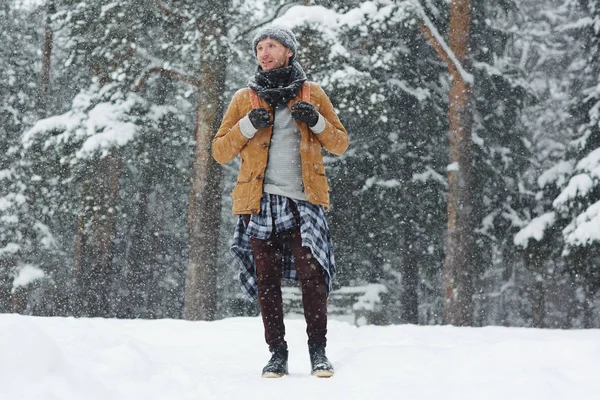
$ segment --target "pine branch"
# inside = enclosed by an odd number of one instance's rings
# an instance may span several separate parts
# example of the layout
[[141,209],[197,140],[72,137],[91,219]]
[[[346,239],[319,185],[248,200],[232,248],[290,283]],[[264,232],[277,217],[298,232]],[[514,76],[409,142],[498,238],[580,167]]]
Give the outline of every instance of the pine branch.
[[134,92],[139,90],[143,85],[152,73],[157,73],[182,82],[186,83],[195,87],[200,87],[200,81],[193,77],[174,70],[170,70],[160,67],[154,67],[147,70],[141,75],[133,89]]
[[285,11],[290,7],[299,2],[297,1],[291,1],[282,4],[278,7],[273,15],[259,22],[255,25],[242,32],[238,36],[238,38],[245,37],[249,33],[263,26],[268,24],[276,19]]
[[425,24],[421,22],[419,26],[421,30],[424,34],[427,40],[442,60],[446,62],[451,73],[454,78],[457,78],[456,73],[457,75],[457,70],[455,66],[452,62],[448,55],[448,54],[436,39],[429,28]]
[[420,23],[419,25],[425,36],[439,56],[446,62],[451,73],[455,79],[459,79],[470,85],[474,84],[474,79],[473,75],[466,71],[458,60],[453,52],[445,42],[443,38],[439,33],[433,23],[428,17],[419,3],[412,1],[413,4],[417,12]]
[[[167,5],[160,0],[154,0],[155,4],[162,14],[168,17],[173,18],[180,21],[184,23],[189,23],[194,19],[179,13],[172,9]],[[196,20],[195,25],[199,27],[201,22]]]

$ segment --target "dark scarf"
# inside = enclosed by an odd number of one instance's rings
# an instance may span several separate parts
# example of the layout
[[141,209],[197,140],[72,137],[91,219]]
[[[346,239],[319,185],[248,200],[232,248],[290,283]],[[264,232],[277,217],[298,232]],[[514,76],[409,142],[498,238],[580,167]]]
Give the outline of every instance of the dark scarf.
[[249,81],[248,86],[256,91],[258,95],[267,101],[270,105],[275,106],[281,104],[286,104],[295,97],[302,85],[307,79],[305,74],[299,63],[294,61],[291,65],[281,68],[268,71],[264,71],[258,67],[256,73]]

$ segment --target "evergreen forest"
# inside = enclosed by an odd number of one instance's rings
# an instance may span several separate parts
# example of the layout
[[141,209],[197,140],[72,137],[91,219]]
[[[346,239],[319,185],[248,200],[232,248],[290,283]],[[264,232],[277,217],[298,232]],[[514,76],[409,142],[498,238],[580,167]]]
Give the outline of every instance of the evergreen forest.
[[600,328],[600,0],[118,0],[2,0],[0,8],[0,312],[44,316],[206,320],[258,315],[258,306],[244,297],[238,283],[238,269],[229,252],[235,224],[231,196],[240,160],[220,166],[211,157],[210,144],[233,93],[246,86],[257,67],[251,41],[258,28],[275,23],[292,29],[299,41],[297,58],[310,80],[319,83],[328,94],[351,138],[348,151],[339,157],[324,153],[332,204],[327,213],[338,270],[334,290],[378,285],[383,324],[403,324],[483,326],[492,325],[567,329]]

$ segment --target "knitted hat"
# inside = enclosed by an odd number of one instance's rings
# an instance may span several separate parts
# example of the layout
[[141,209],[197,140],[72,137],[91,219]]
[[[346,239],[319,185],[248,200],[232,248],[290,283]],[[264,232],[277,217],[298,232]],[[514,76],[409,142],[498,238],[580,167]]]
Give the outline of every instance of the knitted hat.
[[257,46],[259,42],[265,39],[272,39],[276,40],[294,53],[289,59],[290,63],[295,59],[298,43],[294,34],[291,30],[281,26],[269,26],[259,30],[255,36],[253,40],[253,49],[256,57],[257,53]]

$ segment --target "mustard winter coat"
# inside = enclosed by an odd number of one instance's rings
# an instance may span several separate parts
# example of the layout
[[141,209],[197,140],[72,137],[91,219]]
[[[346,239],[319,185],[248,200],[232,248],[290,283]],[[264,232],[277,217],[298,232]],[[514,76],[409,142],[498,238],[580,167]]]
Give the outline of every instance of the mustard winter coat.
[[[268,158],[268,154],[273,127],[269,126],[258,130],[252,139],[246,138],[241,132],[238,123],[252,108],[249,88],[237,90],[229,105],[220,127],[212,142],[212,155],[219,164],[230,163],[238,154],[242,160],[236,184],[232,192],[234,214],[257,214],[260,209],[260,201],[263,191],[263,180]],[[313,133],[305,122],[296,121],[301,137],[300,151],[302,166],[302,179],[306,196],[309,202],[328,208],[330,203],[329,188],[323,163],[322,148],[337,156],[343,154],[348,146],[348,136],[324,90],[316,83],[310,81],[310,102],[326,121],[326,129],[318,135]],[[272,113],[272,108],[264,99],[260,98],[260,106]],[[288,103],[288,107],[301,100],[300,93]]]

